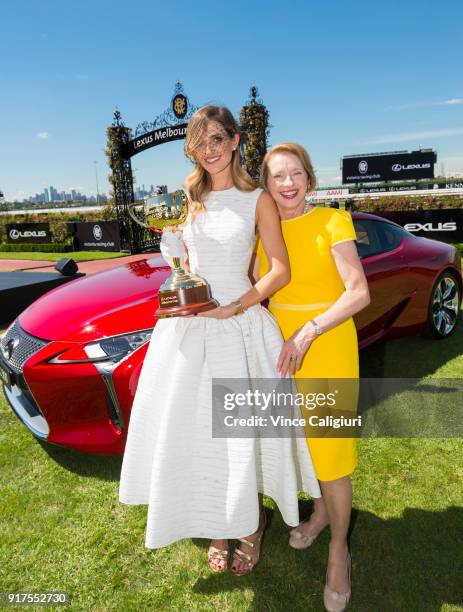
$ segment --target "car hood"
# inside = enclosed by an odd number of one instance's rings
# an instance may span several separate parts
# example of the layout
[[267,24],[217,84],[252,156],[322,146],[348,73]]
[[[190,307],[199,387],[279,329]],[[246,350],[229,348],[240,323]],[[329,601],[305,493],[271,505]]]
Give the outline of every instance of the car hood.
[[58,287],[41,296],[19,315],[19,323],[24,330],[32,335],[48,340],[56,340],[78,342],[92,341],[99,338],[153,327],[155,323],[154,314],[157,304],[158,289],[171,270],[159,254],[104,271],[80,278]]

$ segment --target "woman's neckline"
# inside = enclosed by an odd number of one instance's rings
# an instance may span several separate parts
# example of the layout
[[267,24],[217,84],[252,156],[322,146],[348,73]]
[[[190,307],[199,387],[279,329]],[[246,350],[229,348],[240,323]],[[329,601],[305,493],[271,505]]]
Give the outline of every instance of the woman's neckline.
[[312,213],[320,208],[319,206],[314,206],[314,208],[307,212],[301,215],[299,215],[295,217],[286,219],[280,219],[281,223],[286,222],[296,221],[297,220],[306,217]]
[[232,187],[226,189],[218,190],[213,190],[211,189],[210,193],[216,194],[225,192],[230,191],[235,189],[237,188],[233,185]]

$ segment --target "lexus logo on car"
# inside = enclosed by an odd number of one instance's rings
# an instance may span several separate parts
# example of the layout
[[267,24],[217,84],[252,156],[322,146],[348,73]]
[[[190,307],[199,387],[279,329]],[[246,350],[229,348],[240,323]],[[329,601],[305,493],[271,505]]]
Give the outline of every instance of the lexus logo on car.
[[94,225],[93,230],[93,234],[95,239],[97,240],[101,240],[103,234],[101,226],[97,225]]
[[434,225],[431,223],[426,223],[422,224],[418,223],[410,223],[405,225],[404,229],[411,232],[423,231],[432,232],[455,231],[457,230],[457,226],[456,222],[440,222]]
[[363,161],[360,161],[358,167],[359,171],[361,174],[365,174],[368,170],[368,164],[365,160],[361,160]]
[[397,172],[404,170],[426,169],[432,168],[430,163],[423,163],[421,164],[407,164],[409,165],[396,164],[392,165],[392,171]]

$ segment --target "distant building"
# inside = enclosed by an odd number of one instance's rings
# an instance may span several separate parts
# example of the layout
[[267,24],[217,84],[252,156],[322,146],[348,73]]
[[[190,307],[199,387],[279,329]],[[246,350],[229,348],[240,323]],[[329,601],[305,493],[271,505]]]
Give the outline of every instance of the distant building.
[[50,197],[49,195],[50,199],[49,201],[52,202],[56,201],[59,199],[59,195],[57,190],[52,186],[49,187]]

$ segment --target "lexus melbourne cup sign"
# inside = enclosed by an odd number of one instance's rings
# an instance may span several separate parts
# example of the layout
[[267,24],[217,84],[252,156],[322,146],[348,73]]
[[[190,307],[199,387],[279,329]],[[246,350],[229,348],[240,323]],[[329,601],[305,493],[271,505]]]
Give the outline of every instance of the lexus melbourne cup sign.
[[183,92],[181,84],[177,81],[174,95],[171,101],[170,107],[160,116],[150,123],[144,122],[138,126],[135,132],[136,137],[123,145],[121,152],[124,158],[128,159],[137,154],[149,148],[172,141],[184,139],[186,135],[188,120],[196,108],[189,101],[187,97]]
[[123,153],[126,158],[132,157],[136,154],[154,146],[175,140],[184,139],[186,134],[187,124],[185,123],[173,126],[169,126],[157,129],[147,133],[140,137],[132,140],[126,144],[123,150]]
[[6,224],[7,242],[10,243],[47,243],[51,242],[51,233],[49,227],[49,223],[24,223],[20,224]]
[[427,178],[434,178],[434,165],[437,160],[435,151],[421,151],[377,154],[358,156],[347,156],[342,159],[342,178],[343,184],[406,180],[413,180]]

